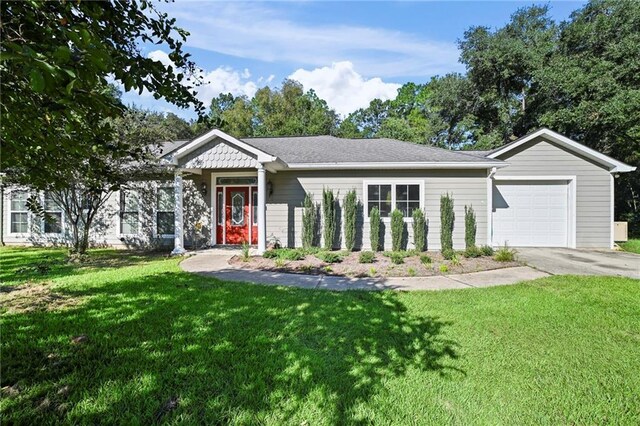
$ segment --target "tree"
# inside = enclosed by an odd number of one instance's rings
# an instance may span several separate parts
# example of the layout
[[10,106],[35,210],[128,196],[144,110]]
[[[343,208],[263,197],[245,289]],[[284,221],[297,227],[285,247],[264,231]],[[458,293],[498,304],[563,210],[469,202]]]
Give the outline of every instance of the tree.
[[[158,10],[147,0],[125,2],[112,0],[107,2],[68,1],[64,2],[1,2],[1,28],[0,61],[2,98],[0,103],[2,151],[0,166],[13,181],[29,184],[39,189],[52,186],[62,189],[71,179],[79,163],[94,164],[99,170],[111,167],[97,164],[98,159],[111,157],[116,149],[124,152],[123,157],[144,157],[141,147],[114,141],[110,118],[121,116],[125,109],[108,83],[111,78],[128,90],[149,91],[157,98],[163,98],[183,108],[194,106],[200,114],[204,108],[193,92],[195,65],[183,50],[183,43],[188,33],[176,26],[174,20]],[[139,49],[139,43],[159,44],[168,51],[171,67],[145,56]]]

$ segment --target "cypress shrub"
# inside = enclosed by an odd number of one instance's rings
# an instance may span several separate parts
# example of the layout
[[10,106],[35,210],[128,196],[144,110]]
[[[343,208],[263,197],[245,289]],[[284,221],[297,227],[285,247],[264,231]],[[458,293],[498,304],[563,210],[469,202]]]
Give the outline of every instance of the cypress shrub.
[[404,229],[405,224],[402,212],[398,209],[394,209],[391,214],[391,223],[392,245],[392,251],[396,252],[402,250],[402,244]]
[[418,209],[413,211],[413,226],[414,246],[416,251],[421,252],[425,250],[426,236],[426,221],[425,216],[422,210]]
[[477,229],[476,216],[472,206],[467,207],[465,204],[465,246],[467,250],[468,250],[476,245],[476,233]]
[[369,215],[370,223],[370,242],[372,251],[380,251],[380,217],[380,213],[378,207],[373,207]]
[[357,212],[357,198],[355,190],[350,190],[346,195],[344,199],[344,205],[343,209],[344,219],[344,229],[345,245],[347,250],[352,251],[355,245]]
[[307,192],[304,199],[303,206],[302,229],[302,242],[303,248],[307,249],[313,246],[315,241],[316,225],[317,218],[316,215],[316,207],[313,201],[313,197],[311,193]]
[[453,244],[452,237],[455,218],[454,209],[454,202],[448,193],[445,195],[441,195],[440,204],[441,228],[441,249],[443,252],[453,250]]
[[322,204],[323,208],[324,230],[323,228],[324,246],[324,250],[332,250],[336,227],[336,215],[335,196],[332,189],[323,189],[323,200]]

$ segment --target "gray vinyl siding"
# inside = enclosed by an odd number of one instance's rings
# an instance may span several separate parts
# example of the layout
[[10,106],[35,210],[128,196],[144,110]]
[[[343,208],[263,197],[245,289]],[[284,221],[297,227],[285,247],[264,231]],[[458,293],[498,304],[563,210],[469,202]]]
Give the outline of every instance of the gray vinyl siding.
[[581,248],[609,248],[611,243],[611,176],[609,171],[589,160],[565,149],[542,138],[538,138],[501,156],[500,159],[508,163],[507,167],[498,170],[495,176],[534,176],[549,175],[576,176],[576,247]]
[[[269,174],[268,179],[273,183],[273,193],[267,200],[267,238],[278,238],[283,246],[301,246],[302,214],[302,205],[306,191],[312,193],[316,202],[321,203],[323,188],[331,188],[337,193],[340,207],[347,192],[352,189],[356,190],[357,198],[364,206],[366,201],[363,192],[363,182],[369,180],[381,181],[387,179],[392,183],[394,179],[404,179],[424,182],[424,202],[428,223],[427,245],[429,250],[436,250],[440,248],[440,196],[448,192],[454,199],[455,211],[454,246],[459,249],[464,248],[464,205],[473,205],[476,212],[478,225],[477,242],[482,245],[486,240],[487,213],[486,194],[487,170],[414,170],[410,171],[366,170],[364,171],[330,171],[280,172],[276,174]],[[358,216],[356,248],[370,249],[369,222],[364,220],[364,212]],[[385,233],[382,242],[386,250],[390,249],[391,234],[389,224],[385,223]],[[412,223],[410,219],[407,224],[409,248],[413,247]],[[336,238],[335,247],[344,247],[342,227],[339,238]],[[338,223],[342,223],[340,208]]]

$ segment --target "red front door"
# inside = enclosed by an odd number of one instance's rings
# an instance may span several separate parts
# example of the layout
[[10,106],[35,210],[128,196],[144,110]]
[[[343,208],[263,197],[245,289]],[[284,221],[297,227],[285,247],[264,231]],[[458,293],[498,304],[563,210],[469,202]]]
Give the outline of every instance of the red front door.
[[249,241],[250,214],[249,203],[250,192],[248,187],[227,187],[225,196],[226,200],[225,205],[225,224],[226,244],[242,244]]

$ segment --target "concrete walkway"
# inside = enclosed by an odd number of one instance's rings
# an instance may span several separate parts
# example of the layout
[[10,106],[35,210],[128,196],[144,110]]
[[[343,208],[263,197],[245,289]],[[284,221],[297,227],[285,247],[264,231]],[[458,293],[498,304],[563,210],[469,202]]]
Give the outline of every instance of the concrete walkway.
[[244,269],[229,265],[228,261],[231,257],[240,252],[224,249],[212,249],[196,253],[182,261],[180,265],[185,271],[213,277],[226,281],[249,282],[267,285],[275,285],[310,289],[345,290],[432,290],[458,289],[506,285],[549,276],[548,274],[526,266],[463,274],[442,275],[426,277],[353,278],[327,275],[309,275]]

